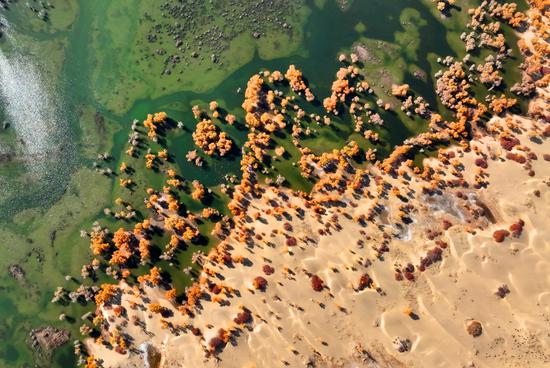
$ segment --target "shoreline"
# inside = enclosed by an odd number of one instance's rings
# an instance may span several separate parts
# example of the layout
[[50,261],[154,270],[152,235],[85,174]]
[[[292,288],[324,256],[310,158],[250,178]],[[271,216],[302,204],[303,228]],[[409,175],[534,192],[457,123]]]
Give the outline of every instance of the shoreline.
[[[341,149],[335,171],[327,172],[320,157],[308,162],[310,173],[321,176],[310,195],[256,184],[254,175],[245,175],[230,206],[235,215],[232,230],[217,229],[223,240],[207,257],[199,257],[205,265],[198,282],[187,291],[187,304],[177,306],[159,285],[163,282],[155,272],[143,278],[140,286],[129,287],[125,282],[111,290],[98,309],[105,337],[111,339],[112,351],[99,341],[86,340],[90,368],[100,358],[104,367],[143,367],[144,355],[136,348],[147,342],[148,365],[158,367],[199,366],[253,367],[258,366],[373,366],[541,367],[550,362],[548,331],[550,296],[547,291],[550,252],[545,220],[550,212],[548,123],[508,114],[472,125],[473,138],[439,151],[438,159],[424,159],[424,169],[414,168],[403,157],[413,146],[431,145],[437,133],[422,136],[399,148],[386,161],[363,170],[354,168],[347,158],[351,147]],[[546,118],[548,86],[537,86],[538,99],[531,101],[530,110],[535,118]],[[462,135],[467,121],[444,127],[438,133]],[[290,75],[291,87],[308,92],[295,75]],[[132,338],[133,350],[127,350],[125,335]]]

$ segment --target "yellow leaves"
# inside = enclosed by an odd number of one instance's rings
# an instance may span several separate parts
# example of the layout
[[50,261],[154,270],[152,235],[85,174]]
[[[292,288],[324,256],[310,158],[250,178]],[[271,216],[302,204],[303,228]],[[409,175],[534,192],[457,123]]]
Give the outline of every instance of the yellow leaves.
[[122,178],[118,180],[121,187],[123,187],[127,188],[131,186],[134,183],[132,179],[128,178],[126,179]]
[[192,183],[194,190],[191,194],[192,198],[195,200],[202,200],[204,197],[206,193],[205,187],[197,180],[194,180]]
[[517,99],[513,98],[506,98],[505,95],[501,95],[500,97],[496,97],[492,99],[489,105],[489,106],[493,112],[497,115],[510,108],[517,104]]
[[210,156],[217,153],[221,156],[224,156],[231,150],[233,142],[229,138],[225,132],[219,132],[219,130],[210,119],[204,119],[198,123],[194,132],[193,133],[193,139],[195,144],[202,149],[206,154]]
[[117,285],[113,284],[107,284],[105,283],[101,285],[100,290],[96,295],[95,298],[96,305],[100,306],[107,302],[113,297],[115,296],[118,290],[118,289]]
[[146,164],[146,168],[151,169],[154,167],[156,158],[156,155],[155,155],[151,153],[147,153],[145,156]]
[[168,153],[167,149],[164,149],[160,151],[159,152],[157,156],[162,159],[166,161],[167,159],[168,161]]
[[183,182],[181,180],[177,179],[170,179],[166,181],[167,184],[173,187],[178,188],[182,186],[183,186]]
[[139,244],[138,251],[139,249],[140,257],[141,261],[144,261],[149,258],[150,254],[150,241],[147,239],[144,238],[140,239]]
[[151,283],[153,285],[159,285],[162,280],[162,278],[160,274],[160,270],[158,267],[154,266],[155,267],[151,268],[150,273],[147,275],[139,276],[138,278],[138,282],[142,283],[147,282]]
[[408,84],[398,85],[394,84],[393,86],[392,84],[392,95],[396,96],[397,97],[404,97],[407,95],[410,86]]
[[97,362],[94,356],[92,355],[86,358],[86,363],[85,368],[98,368]]
[[199,234],[198,230],[193,229],[193,228],[188,226],[188,227],[185,228],[185,230],[182,235],[183,239],[187,241],[192,241],[195,237],[199,235]]
[[166,313],[164,312],[168,309],[164,307],[157,303],[150,303],[148,307],[149,311],[153,312],[151,313],[161,314]]
[[166,172],[168,177],[173,178],[176,176],[176,171],[172,169],[168,169]]
[[192,112],[196,120],[197,119],[201,116],[201,111],[199,106],[198,105],[194,105],[192,108]]
[[90,246],[93,254],[95,255],[99,255],[104,253],[110,248],[110,244],[104,240],[103,232],[98,234],[96,234],[92,235],[91,242]]
[[167,114],[164,112],[159,112],[154,114],[153,121],[156,123],[160,123],[164,122],[167,118]]
[[225,118],[225,120],[229,125],[233,125],[236,121],[236,116],[232,114],[227,114]]
[[290,65],[286,73],[285,74],[285,78],[288,80],[291,87],[295,92],[304,91],[307,87],[304,82],[302,78],[302,72],[295,67],[294,65]]
[[169,289],[171,290],[166,291],[165,296],[168,300],[175,300],[176,296],[177,296],[177,292],[175,288]]

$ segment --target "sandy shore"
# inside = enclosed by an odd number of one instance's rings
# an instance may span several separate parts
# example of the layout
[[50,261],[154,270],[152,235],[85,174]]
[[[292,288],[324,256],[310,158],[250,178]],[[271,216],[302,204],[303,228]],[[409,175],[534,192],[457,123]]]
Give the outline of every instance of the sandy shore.
[[[452,182],[461,177],[468,183],[475,183],[477,173],[481,172],[487,187],[481,189],[445,186],[431,193],[431,183],[413,172],[395,179],[372,168],[363,176],[370,182],[357,191],[349,188],[344,192],[316,190],[309,203],[289,192],[267,189],[261,198],[255,198],[227,240],[232,257],[241,256],[247,261],[225,265],[208,261],[202,282],[204,295],[194,318],[182,315],[164,296],[160,288],[145,287],[141,296],[122,294],[122,305],[126,306],[128,317],[117,317],[112,325],[135,339],[132,345],[151,344],[161,357],[159,367],[217,366],[232,367],[305,366],[311,362],[318,366],[327,366],[440,367],[542,367],[550,364],[548,349],[550,345],[550,230],[547,226],[550,212],[550,167],[544,157],[550,150],[548,138],[540,138],[543,126],[515,116],[507,121],[495,117],[487,127],[504,131],[515,125],[514,135],[521,143],[512,152],[538,159],[528,159],[529,171],[523,164],[504,158],[507,152],[495,136],[487,136],[471,142],[472,151],[452,147],[444,156],[455,156],[448,165],[434,158],[426,162],[438,176],[438,182]],[[143,367],[142,356],[137,352],[122,355],[89,343],[90,354],[104,358],[106,367]],[[228,332],[227,345],[215,356],[208,357],[209,342],[218,335],[221,328]],[[495,231],[508,228],[520,220],[524,222],[521,234],[508,236],[500,244],[492,237]],[[440,249],[440,255],[422,273],[418,269],[421,259],[434,249]],[[148,303],[159,303],[172,312],[174,316],[164,318],[147,310]],[[251,314],[251,322],[240,325],[232,321],[245,307]],[[468,334],[467,327],[471,320],[479,321],[483,332],[477,337]],[[264,291],[254,289],[253,280],[260,275],[268,282]],[[324,214],[317,214],[310,208],[330,197],[334,200],[323,205]],[[312,290],[312,275],[321,278],[324,286],[321,291]],[[487,162],[487,169],[480,169],[475,162],[481,158]],[[495,295],[500,286],[508,290],[503,297]],[[368,220],[375,203],[380,211]],[[402,281],[395,280],[398,268],[404,276]],[[111,308],[102,310],[105,316],[114,315]],[[269,276],[264,270],[266,264],[274,270]],[[214,284],[225,290],[215,295]],[[415,267],[410,273],[404,271],[409,263]],[[191,328],[199,328],[201,336],[195,336]],[[242,234],[248,234],[248,244],[242,241]],[[142,326],[134,326],[133,320],[139,320]],[[130,305],[131,301],[138,304],[135,310]],[[163,328],[163,320],[172,326]]]
[[[184,308],[166,297],[164,288],[144,283],[140,287],[120,284],[119,297],[98,309],[109,325],[103,332],[105,339],[122,336],[131,344],[122,354],[90,339],[85,343],[89,354],[101,360],[104,367],[512,367],[549,367],[550,356],[550,128],[543,118],[548,105],[548,87],[539,89],[530,111],[537,111],[538,120],[512,115],[494,117],[483,126],[477,125],[470,143],[440,151],[439,157],[425,160],[423,170],[415,170],[404,163],[391,175],[374,166],[324,175],[308,198],[289,191],[265,186],[257,196],[249,196],[244,213],[235,217],[235,226],[216,249],[201,261],[205,264],[199,282],[190,290],[195,307]],[[527,32],[524,40],[530,43],[534,34]]]

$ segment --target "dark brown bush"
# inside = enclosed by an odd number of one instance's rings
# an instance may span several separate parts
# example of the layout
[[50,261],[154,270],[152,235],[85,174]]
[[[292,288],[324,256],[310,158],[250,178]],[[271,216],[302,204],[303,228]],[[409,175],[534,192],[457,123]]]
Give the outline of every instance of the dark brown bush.
[[265,290],[265,289],[267,285],[267,280],[264,278],[260,276],[257,276],[253,281],[253,285],[256,289],[261,290]]
[[509,229],[512,233],[514,237],[520,237],[523,230],[524,225],[524,221],[520,219],[519,221],[515,223],[511,225],[510,225]]
[[517,138],[510,136],[504,136],[500,138],[500,145],[506,150],[511,151],[515,146],[520,144],[520,142]]
[[522,155],[509,152],[509,153],[506,154],[506,158],[512,160],[521,164],[523,164],[526,162],[526,158],[523,156]]
[[220,350],[224,345],[225,344],[223,340],[221,338],[217,337],[213,337],[209,342],[209,347],[210,345],[211,350],[216,351]]
[[236,323],[239,324],[245,324],[251,321],[251,313],[247,310],[243,310],[242,312],[238,313],[236,317],[232,320]]
[[482,158],[478,158],[475,160],[475,164],[479,167],[484,168],[482,169],[487,169],[488,167],[488,165],[486,160]]
[[372,280],[368,274],[364,274],[360,277],[359,284],[359,289],[362,290],[371,286],[372,282]]
[[316,275],[313,275],[311,278],[311,285],[313,290],[319,292],[323,290],[324,284],[322,279]]
[[493,237],[496,242],[500,243],[504,241],[506,237],[510,235],[510,234],[507,230],[501,229],[500,230],[496,230],[493,234]]

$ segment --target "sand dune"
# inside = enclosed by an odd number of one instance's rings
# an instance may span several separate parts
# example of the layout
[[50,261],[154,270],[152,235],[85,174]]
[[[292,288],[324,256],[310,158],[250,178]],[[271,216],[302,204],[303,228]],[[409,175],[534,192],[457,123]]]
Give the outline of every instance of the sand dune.
[[[550,325],[550,240],[548,224],[550,211],[549,164],[542,157],[550,148],[548,140],[535,144],[526,134],[533,129],[531,122],[517,118],[516,122],[524,124],[524,130],[515,137],[539,158],[530,161],[533,177],[519,163],[499,157],[488,161],[486,189],[444,187],[439,194],[427,195],[421,190],[427,183],[412,172],[410,181],[390,177],[371,168],[371,177],[380,176],[402,193],[410,192],[406,202],[391,194],[376,197],[385,212],[386,225],[382,225],[375,219],[362,225],[353,217],[366,213],[372,204],[377,186],[373,179],[360,195],[348,188],[339,201],[318,217],[314,211],[305,211],[302,218],[296,208],[306,208],[305,200],[292,195],[267,189],[261,198],[253,200],[246,214],[253,218],[258,215],[266,221],[247,222],[243,217],[226,241],[232,246],[231,254],[243,256],[250,261],[244,264],[234,263],[229,267],[207,261],[206,267],[217,272],[221,277],[203,275],[203,285],[210,298],[204,298],[195,317],[182,316],[157,288],[144,287],[143,294],[172,310],[175,316],[164,319],[181,328],[181,336],[175,336],[163,330],[160,316],[128,308],[130,322],[135,316],[145,323],[146,334],[132,323],[120,328],[134,338],[136,345],[150,342],[163,357],[160,367],[214,366],[235,367],[317,366],[400,367],[541,367],[549,365]],[[472,182],[476,171],[475,158],[488,151],[502,152],[496,137],[484,137],[471,143],[480,147],[479,154],[451,147],[465,167],[462,171],[466,180]],[[114,354],[91,343],[89,348],[95,356],[106,357],[106,366],[141,367],[140,353]],[[232,332],[227,344],[215,357],[206,358],[209,343],[221,329]],[[493,239],[494,231],[507,228],[520,219],[525,222],[521,235],[508,237],[500,244]],[[441,261],[437,260],[423,272],[418,271],[421,257],[434,248],[441,249]],[[220,294],[226,305],[213,302],[214,293],[208,291],[208,283],[234,288],[237,292]],[[404,269],[408,263],[414,264],[413,281],[395,281],[396,269]],[[453,178],[448,167],[436,159],[425,162],[446,179]],[[232,322],[243,306],[252,313],[252,321],[243,326]],[[396,214],[404,203],[410,203],[412,223],[406,226]],[[479,337],[470,336],[466,328],[471,320],[479,321],[483,329]],[[239,232],[248,231],[261,236],[248,245],[238,240]],[[253,290],[252,281],[258,275],[268,280],[265,291]],[[316,275],[325,283],[322,292],[313,291],[311,275]],[[366,273],[372,282],[359,291],[360,277]],[[268,215],[274,203],[281,207],[284,216]],[[133,299],[142,304],[141,298],[123,294],[123,306]],[[489,123],[507,129],[505,120],[496,118]],[[504,284],[509,291],[502,298],[494,294]],[[266,275],[263,268],[267,264],[274,269],[273,275]],[[296,237],[296,246],[287,246],[287,237]],[[200,329],[202,337],[193,336],[191,326]],[[326,194],[315,191],[312,199],[322,199]],[[115,324],[122,327],[123,318],[118,317]],[[384,243],[389,251],[379,251]],[[106,317],[112,311],[104,309]],[[395,235],[411,233],[405,237]]]

